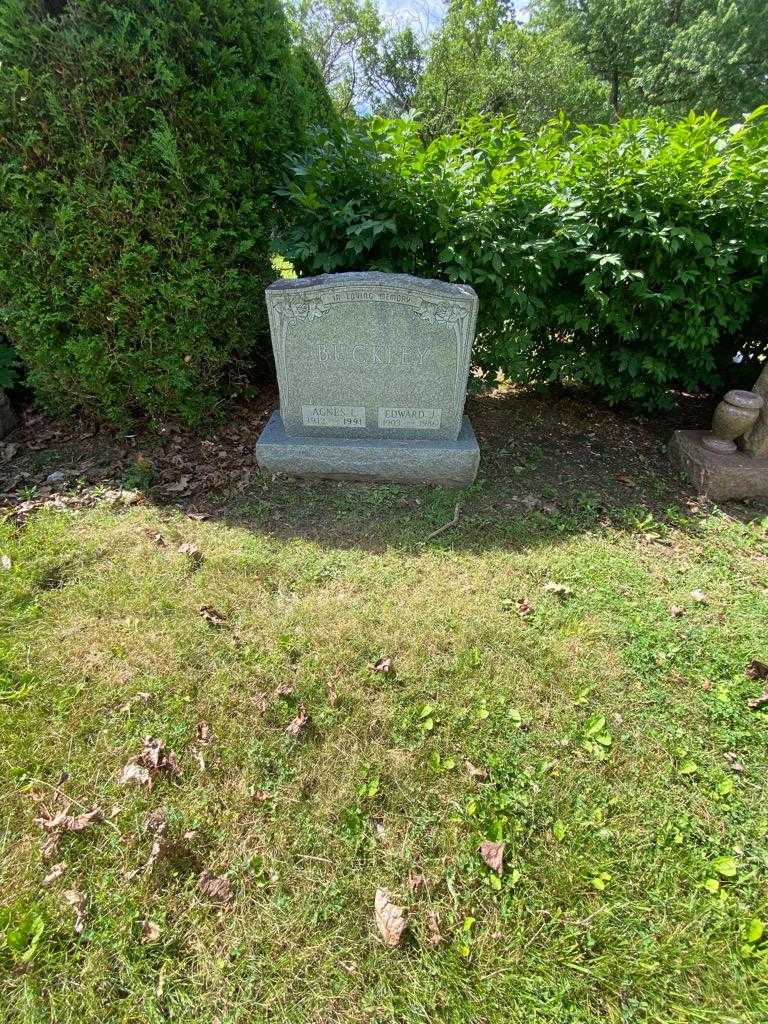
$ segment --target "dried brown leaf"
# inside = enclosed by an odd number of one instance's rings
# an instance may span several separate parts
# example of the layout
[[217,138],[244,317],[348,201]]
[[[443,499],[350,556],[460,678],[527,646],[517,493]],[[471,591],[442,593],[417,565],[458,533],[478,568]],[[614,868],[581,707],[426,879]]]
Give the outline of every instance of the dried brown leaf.
[[202,605],[198,611],[201,616],[210,626],[218,628],[224,625],[226,621],[226,616],[210,605]]
[[421,890],[426,888],[426,881],[425,876],[421,873],[412,871],[409,873],[408,884],[411,892],[415,894],[419,893]]
[[384,674],[394,674],[394,664],[391,656],[381,656],[379,659],[369,665],[369,669],[372,671]]
[[294,686],[289,683],[280,683],[275,690],[275,696],[285,699],[293,695],[294,691]]
[[48,886],[52,884],[63,876],[67,869],[67,864],[64,862],[60,862],[53,866],[43,879],[42,883],[44,886]]
[[503,873],[503,862],[506,843],[488,840],[484,840],[480,845],[479,850],[480,856],[488,867],[500,875]]
[[427,935],[429,944],[434,947],[441,945],[445,940],[440,930],[440,922],[437,913],[433,911],[428,911],[426,919],[427,921]]
[[185,555],[195,568],[201,565],[203,561],[203,555],[197,546],[191,543],[185,543],[179,546],[179,553]]
[[744,766],[740,761],[737,754],[735,752],[730,751],[723,754],[728,763],[729,767],[734,773],[739,774],[743,773],[745,770]]
[[521,617],[524,617],[532,613],[534,609],[527,599],[521,598],[516,603],[516,610]]
[[196,733],[198,742],[205,744],[209,744],[213,738],[213,734],[211,729],[207,722],[203,721],[197,722]]
[[77,815],[71,815],[67,813],[68,808],[59,812],[53,816],[49,816],[47,812],[36,818],[34,822],[47,831],[62,833],[67,832],[81,832],[95,823],[103,820],[104,816],[100,808],[96,807],[91,810]]
[[676,605],[672,605],[669,610],[669,613],[672,618],[680,618],[685,614],[685,609],[681,607]]
[[223,904],[229,903],[232,899],[233,895],[231,883],[229,879],[226,875],[216,876],[206,869],[201,874],[198,881],[198,887],[201,892],[211,900],[218,903]]
[[759,680],[768,678],[768,665],[758,660],[751,660],[746,667],[745,672],[748,678],[754,680]]
[[133,782],[140,786],[150,786],[152,781],[149,769],[132,761],[130,761],[122,768],[119,781],[121,785],[124,785]]
[[765,689],[759,696],[748,701],[748,706],[750,710],[756,711],[768,706],[768,689]]
[[147,944],[151,944],[156,942],[159,940],[161,933],[160,927],[154,922],[150,920],[142,920],[142,943]]
[[60,833],[56,832],[50,834],[46,839],[41,850],[41,857],[44,862],[50,860],[58,850],[60,837]]
[[183,475],[177,482],[168,485],[163,488],[163,492],[167,494],[181,494],[188,490],[191,478],[189,475]]
[[62,897],[67,904],[75,911],[76,918],[74,928],[76,934],[81,935],[84,929],[85,923],[85,909],[86,899],[83,893],[76,889],[62,891]]
[[471,761],[467,759],[464,764],[465,769],[470,776],[471,777],[479,781],[487,780],[489,777],[489,769],[476,767]]
[[401,941],[407,925],[407,912],[404,908],[394,904],[388,891],[382,888],[377,888],[375,896],[375,904],[374,908],[375,920],[378,930],[385,944],[391,948],[396,947]]
[[268,705],[268,699],[266,694],[262,691],[254,691],[251,696],[251,700],[259,712],[262,714],[266,713]]
[[120,784],[134,783],[151,788],[157,775],[162,772],[175,776],[180,776],[181,772],[176,755],[173,751],[166,748],[162,739],[151,737],[145,737],[142,742],[142,751],[128,762],[121,771]]
[[549,581],[544,584],[542,589],[547,593],[551,593],[559,597],[566,598],[573,594],[573,590],[566,585],[558,583],[554,581]]
[[286,734],[292,737],[298,737],[309,721],[309,715],[306,709],[304,702],[300,702],[297,714],[287,726],[285,730]]

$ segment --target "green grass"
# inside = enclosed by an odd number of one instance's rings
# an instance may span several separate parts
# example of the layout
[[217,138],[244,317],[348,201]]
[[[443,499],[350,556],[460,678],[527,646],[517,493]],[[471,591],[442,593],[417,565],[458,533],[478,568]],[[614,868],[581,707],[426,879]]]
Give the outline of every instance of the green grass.
[[[651,517],[640,510],[599,521],[587,499],[573,514],[471,514],[431,543],[422,539],[452,515],[455,496],[446,492],[272,482],[229,518],[202,522],[151,507],[39,514],[23,528],[1,527],[0,549],[12,562],[0,575],[0,770],[3,1021],[46,1022],[457,1022],[696,1022],[762,1024],[768,1017],[768,974],[764,943],[746,941],[751,920],[767,920],[766,713],[747,710],[762,685],[744,676],[750,658],[768,659],[767,523],[741,524],[719,512]],[[75,811],[98,803],[108,820],[61,840],[64,877],[45,888],[34,792],[49,797],[63,774]],[[181,778],[159,777],[151,791],[119,786],[119,772],[147,735],[159,736],[178,754]],[[374,928],[373,901],[379,885],[410,910],[410,930],[399,949],[385,949]],[[127,882],[123,875],[146,861],[152,842],[146,816],[165,808],[172,842],[153,870]],[[506,866],[500,889],[476,852],[484,838],[506,841]],[[231,879],[232,904],[218,908],[197,887],[203,868]],[[87,896],[84,933],[79,938],[62,892],[76,887]],[[313,720],[298,741],[284,735],[302,700]],[[214,731],[202,767],[193,752],[200,720]],[[437,912],[445,942],[435,949],[428,941],[427,912]],[[463,768],[465,758],[491,771],[491,783],[474,782]],[[212,628],[198,612],[209,604],[227,615],[223,628]],[[367,665],[384,653],[394,657],[395,674],[373,673]],[[159,941],[142,943],[142,921],[159,925]],[[199,565],[177,549],[193,542],[205,556]],[[409,872],[424,873],[427,888],[410,893]],[[550,580],[571,588],[566,597],[543,590]],[[745,770],[733,773],[724,754],[734,754]],[[287,699],[273,695],[286,682],[295,688]],[[522,597],[533,606],[525,617],[515,607]]]

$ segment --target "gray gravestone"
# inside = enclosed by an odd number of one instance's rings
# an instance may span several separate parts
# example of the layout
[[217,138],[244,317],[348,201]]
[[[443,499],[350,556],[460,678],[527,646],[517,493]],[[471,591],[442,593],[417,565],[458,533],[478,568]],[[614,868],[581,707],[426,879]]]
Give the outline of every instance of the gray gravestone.
[[436,482],[451,485],[466,485],[475,478],[480,455],[471,426],[463,413],[477,308],[477,297],[471,287],[401,275],[370,272],[339,274],[275,282],[266,292],[281,404],[258,440],[257,457],[262,469],[298,476],[322,476],[359,479]]

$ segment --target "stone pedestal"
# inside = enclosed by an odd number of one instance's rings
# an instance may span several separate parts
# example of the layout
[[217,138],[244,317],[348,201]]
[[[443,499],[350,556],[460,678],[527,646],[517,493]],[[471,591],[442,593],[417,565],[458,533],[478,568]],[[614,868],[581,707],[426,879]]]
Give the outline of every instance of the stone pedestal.
[[694,485],[700,493],[714,500],[721,500],[751,498],[768,498],[768,455],[758,456],[739,451],[731,453],[713,452],[702,445],[701,440],[710,432],[699,430],[679,430],[674,433],[670,447],[672,457],[683,473]]
[[768,363],[760,375],[754,387],[754,391],[764,398],[765,404],[755,424],[745,437],[743,443],[744,451],[754,456],[768,456]]
[[467,417],[463,418],[462,428],[456,440],[404,440],[380,438],[347,438],[290,436],[285,431],[280,413],[276,410],[259,438],[256,449],[258,463],[264,471],[292,476],[373,482],[426,483],[452,487],[464,487],[472,483],[478,470],[480,453],[473,429]]

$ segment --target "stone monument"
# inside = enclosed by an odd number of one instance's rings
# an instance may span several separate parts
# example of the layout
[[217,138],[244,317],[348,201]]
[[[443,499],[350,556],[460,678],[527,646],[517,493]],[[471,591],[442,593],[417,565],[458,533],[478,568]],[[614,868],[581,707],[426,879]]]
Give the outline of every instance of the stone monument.
[[333,274],[275,282],[265,291],[281,402],[257,441],[256,456],[262,470],[289,475],[377,481],[424,482],[463,487],[475,480],[480,454],[471,424],[463,412],[478,303],[473,288],[405,275],[368,272]]
[[684,473],[694,484],[699,492],[715,500],[747,498],[768,498],[768,365],[763,370],[753,391],[730,390],[718,405],[713,416],[712,431],[679,430],[674,433],[671,444],[671,454]]

